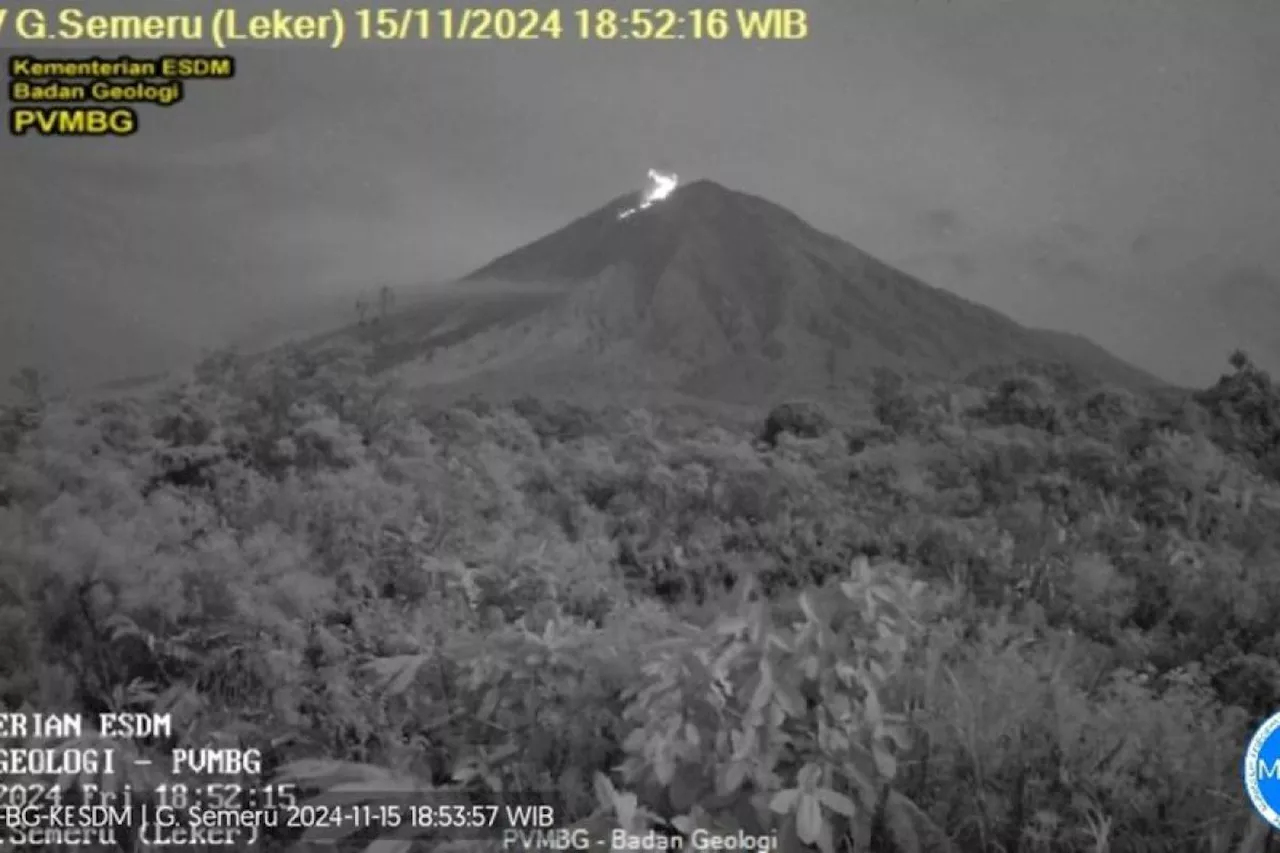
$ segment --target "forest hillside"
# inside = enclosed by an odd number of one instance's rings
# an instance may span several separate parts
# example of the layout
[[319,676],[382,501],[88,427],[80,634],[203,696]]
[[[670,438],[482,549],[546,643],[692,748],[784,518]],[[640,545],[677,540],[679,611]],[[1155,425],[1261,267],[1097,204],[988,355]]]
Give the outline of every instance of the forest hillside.
[[[776,839],[782,851],[1261,851],[1238,774],[1250,728],[1280,705],[1280,388],[1240,353],[1217,384],[1196,393],[1117,391],[1051,365],[1024,364],[951,382],[915,382],[881,371],[864,422],[842,422],[803,399],[765,412],[745,431],[686,412],[569,406],[545,399],[438,406],[372,370],[377,351],[343,346],[207,359],[190,382],[133,398],[91,402],[48,398],[29,374],[0,426],[0,700],[6,710],[171,712],[183,731],[130,747],[158,757],[177,746],[245,744],[264,751],[264,775],[305,797],[446,802],[551,804],[560,850],[624,827],[657,845],[705,829]],[[492,833],[406,826],[394,832],[331,828],[353,850],[459,850],[495,850]],[[154,783],[148,767],[128,767],[136,792]],[[284,827],[269,834],[274,845],[299,840]]]

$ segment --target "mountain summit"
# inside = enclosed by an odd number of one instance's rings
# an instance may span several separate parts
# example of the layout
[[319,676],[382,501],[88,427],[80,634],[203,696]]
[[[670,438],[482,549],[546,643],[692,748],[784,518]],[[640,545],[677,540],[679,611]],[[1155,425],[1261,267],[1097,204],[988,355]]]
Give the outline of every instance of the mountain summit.
[[464,284],[559,285],[559,296],[514,322],[505,322],[432,354],[430,365],[450,378],[480,372],[544,373],[561,381],[644,379],[699,394],[742,396],[775,388],[825,384],[879,366],[943,375],[991,364],[1026,359],[1061,361],[1127,384],[1152,379],[1080,338],[1028,329],[997,312],[928,285],[815,228],[781,206],[705,179],[678,187],[668,198],[621,220],[619,214],[635,205],[641,194],[626,194],[555,232],[499,258],[463,279]]

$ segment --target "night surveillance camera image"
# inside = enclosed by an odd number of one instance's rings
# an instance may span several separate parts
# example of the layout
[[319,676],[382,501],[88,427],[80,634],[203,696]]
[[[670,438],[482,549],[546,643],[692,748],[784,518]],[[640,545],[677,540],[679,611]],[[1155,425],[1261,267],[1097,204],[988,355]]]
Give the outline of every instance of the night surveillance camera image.
[[1267,0],[1110,3],[1099,0],[528,1],[0,0],[0,60],[8,103],[0,153],[0,850],[77,852],[484,853],[491,851],[704,851],[722,853],[1263,853],[1280,849],[1280,8]]

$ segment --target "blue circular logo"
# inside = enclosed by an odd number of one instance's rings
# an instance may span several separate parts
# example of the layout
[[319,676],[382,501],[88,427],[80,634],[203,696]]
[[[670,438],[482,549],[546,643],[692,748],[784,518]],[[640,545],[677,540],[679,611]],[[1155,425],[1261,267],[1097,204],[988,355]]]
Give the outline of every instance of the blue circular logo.
[[1244,782],[1250,801],[1261,817],[1273,828],[1280,829],[1280,712],[1265,721],[1254,734],[1248,746],[1243,769]]

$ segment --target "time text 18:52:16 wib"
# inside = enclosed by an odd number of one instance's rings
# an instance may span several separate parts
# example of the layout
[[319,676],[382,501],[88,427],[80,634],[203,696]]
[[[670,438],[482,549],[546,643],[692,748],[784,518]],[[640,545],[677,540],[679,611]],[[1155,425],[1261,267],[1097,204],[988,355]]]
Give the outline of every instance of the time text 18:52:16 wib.
[[809,34],[808,12],[797,8],[694,8],[682,10],[667,8],[540,8],[490,6],[482,7],[374,7],[354,9],[355,34],[360,41],[534,41],[538,40],[627,41],[649,41],[800,40]]

